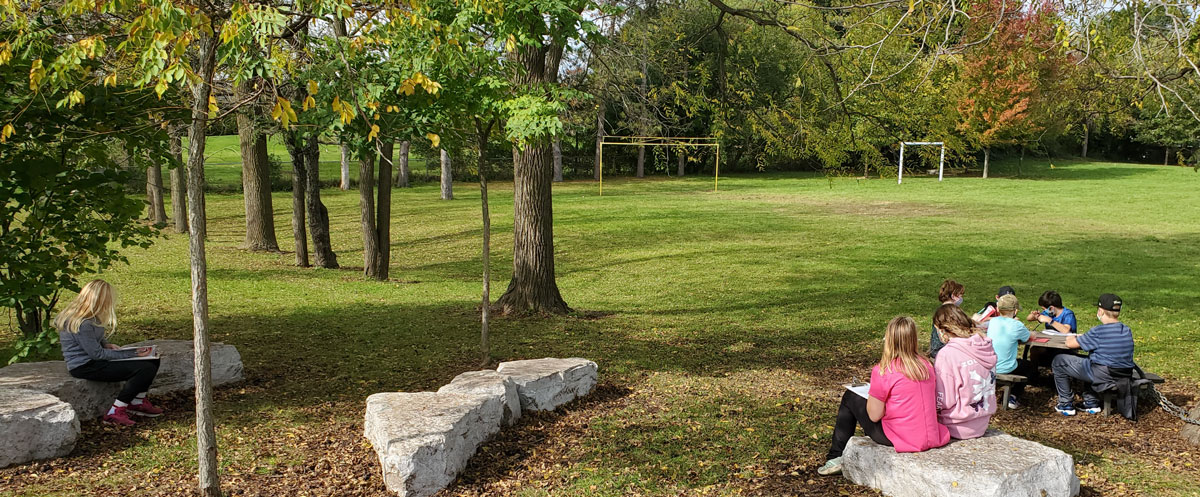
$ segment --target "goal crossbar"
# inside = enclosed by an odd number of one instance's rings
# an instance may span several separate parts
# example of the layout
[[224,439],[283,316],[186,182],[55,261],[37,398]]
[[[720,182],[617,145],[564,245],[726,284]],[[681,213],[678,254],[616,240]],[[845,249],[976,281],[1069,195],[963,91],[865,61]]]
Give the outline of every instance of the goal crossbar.
[[903,175],[905,146],[941,146],[938,171],[938,182],[942,181],[943,177],[945,152],[945,146],[944,142],[938,141],[916,141],[906,142],[902,141],[900,144],[900,152],[898,172],[898,184],[902,184],[902,177]]
[[603,147],[607,145],[628,146],[657,146],[680,147],[715,147],[714,191],[718,190],[720,154],[720,144],[718,139],[710,137],[674,137],[652,136],[621,136],[607,135],[600,138],[598,156],[599,168],[598,172],[599,182],[599,194],[603,196]]

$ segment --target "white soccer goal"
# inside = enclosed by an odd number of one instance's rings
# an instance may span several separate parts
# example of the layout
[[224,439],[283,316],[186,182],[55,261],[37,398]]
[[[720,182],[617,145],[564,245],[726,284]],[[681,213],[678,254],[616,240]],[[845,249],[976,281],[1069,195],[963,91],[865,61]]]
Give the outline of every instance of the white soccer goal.
[[902,183],[904,164],[905,146],[940,146],[941,148],[938,171],[938,180],[942,181],[943,177],[945,152],[945,147],[944,142],[901,142],[898,175],[898,184]]

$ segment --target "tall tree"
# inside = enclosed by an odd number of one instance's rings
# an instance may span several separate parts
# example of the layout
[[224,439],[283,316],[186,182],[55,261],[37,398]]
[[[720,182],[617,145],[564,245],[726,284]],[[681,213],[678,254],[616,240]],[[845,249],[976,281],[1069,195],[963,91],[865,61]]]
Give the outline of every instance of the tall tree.
[[162,167],[160,160],[150,160],[147,165],[146,176],[146,184],[148,203],[148,219],[157,227],[162,227],[167,225],[167,217],[165,209]]
[[441,200],[453,200],[453,184],[452,167],[450,155],[445,149],[440,149],[440,178]]
[[395,187],[408,188],[410,185],[409,155],[410,149],[410,143],[408,140],[400,141],[399,151],[397,161],[397,172],[395,178]]
[[[257,251],[279,251],[275,232],[273,207],[272,203],[270,169],[267,147],[267,136],[260,130],[256,120],[260,113],[259,106],[253,103],[246,103],[240,108],[236,117],[242,164],[242,178],[246,228],[244,248]],[[256,90],[247,83],[237,85],[236,101],[243,102],[256,100]]]
[[170,128],[170,156],[176,164],[170,170],[172,215],[174,229],[175,233],[188,233],[188,227],[186,198],[187,194],[186,172],[182,158],[182,129],[178,126],[173,124]]

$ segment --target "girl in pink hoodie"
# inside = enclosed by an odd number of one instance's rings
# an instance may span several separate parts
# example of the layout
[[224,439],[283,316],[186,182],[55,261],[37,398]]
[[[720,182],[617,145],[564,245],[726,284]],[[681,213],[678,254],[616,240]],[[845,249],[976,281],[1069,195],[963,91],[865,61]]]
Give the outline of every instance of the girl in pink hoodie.
[[995,375],[994,371],[997,359],[991,340],[982,334],[975,332],[970,318],[955,304],[944,304],[935,313],[933,325],[946,345],[938,353],[934,369],[937,380],[937,405],[939,422],[947,428],[953,439],[970,439],[982,436],[987,429],[990,418],[996,411]]

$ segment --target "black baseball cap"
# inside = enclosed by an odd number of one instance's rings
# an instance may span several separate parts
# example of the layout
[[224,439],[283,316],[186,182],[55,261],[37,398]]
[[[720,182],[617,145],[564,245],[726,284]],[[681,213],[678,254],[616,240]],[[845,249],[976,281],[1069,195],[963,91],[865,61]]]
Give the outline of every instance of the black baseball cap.
[[999,288],[996,295],[998,296],[1011,295],[1015,295],[1015,290],[1010,286],[1006,285]]
[[1120,297],[1114,294],[1107,293],[1101,295],[1097,305],[1099,308],[1114,312],[1121,312],[1122,302]]

